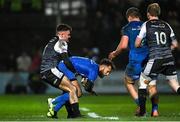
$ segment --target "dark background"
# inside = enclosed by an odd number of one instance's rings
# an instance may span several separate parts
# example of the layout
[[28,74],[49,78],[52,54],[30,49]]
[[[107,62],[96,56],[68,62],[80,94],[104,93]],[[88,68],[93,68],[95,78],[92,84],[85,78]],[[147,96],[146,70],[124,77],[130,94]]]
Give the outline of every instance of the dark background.
[[[180,35],[180,18],[179,14],[180,10],[180,0],[0,0],[0,67],[0,71],[13,71],[17,70],[17,57],[21,55],[24,51],[28,55],[29,55],[33,62],[35,56],[39,51],[41,52],[43,48],[47,43],[55,34],[55,29],[57,24],[61,23],[65,23],[71,25],[73,29],[71,43],[69,44],[69,48],[72,54],[73,55],[84,56],[88,56],[91,58],[95,55],[98,63],[98,60],[104,57],[107,57],[109,52],[113,51],[117,46],[119,42],[120,38],[120,30],[127,22],[125,15],[126,10],[130,7],[134,6],[139,8],[142,14],[142,20],[145,21],[147,20],[146,15],[146,9],[148,4],[153,2],[157,2],[160,4],[162,11],[161,18],[169,23],[172,27],[179,41]],[[128,52],[126,51],[121,54],[114,60],[117,67],[117,69],[124,69],[128,61]],[[180,61],[179,50],[173,51],[176,61],[177,68],[180,69]]]

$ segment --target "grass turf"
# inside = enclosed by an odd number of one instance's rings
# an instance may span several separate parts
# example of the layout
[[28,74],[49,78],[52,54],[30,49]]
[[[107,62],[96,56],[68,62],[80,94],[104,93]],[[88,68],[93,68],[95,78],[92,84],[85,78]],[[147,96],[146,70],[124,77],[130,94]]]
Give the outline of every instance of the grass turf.
[[[150,117],[150,115],[151,107],[149,99],[147,102],[147,110],[148,112],[147,117],[136,117],[135,118],[134,113],[136,106],[130,97],[131,96],[125,95],[101,95],[97,96],[83,96],[80,100],[80,107],[87,108],[91,110],[89,111],[82,111],[82,114],[86,116],[84,118],[72,119],[66,119],[67,114],[63,106],[63,108],[62,108],[58,114],[59,119],[57,119],[57,121],[61,120],[62,121],[73,121],[71,120],[78,121],[104,121],[104,120],[108,121],[108,119],[96,118],[92,118],[87,115],[88,112],[94,112],[98,115],[104,117],[119,117],[119,121],[129,121],[127,120],[135,121],[139,121],[143,120],[144,121],[148,120],[153,121],[176,121],[180,120],[180,97],[175,95],[160,95],[160,101],[159,106],[160,116],[155,118]],[[10,120],[17,121],[27,121],[25,120],[32,121],[36,120],[39,121],[54,121],[54,119],[50,119],[46,117],[47,109],[47,102],[46,102],[48,97],[55,97],[55,95],[1,95],[0,98],[0,121],[12,121]]]

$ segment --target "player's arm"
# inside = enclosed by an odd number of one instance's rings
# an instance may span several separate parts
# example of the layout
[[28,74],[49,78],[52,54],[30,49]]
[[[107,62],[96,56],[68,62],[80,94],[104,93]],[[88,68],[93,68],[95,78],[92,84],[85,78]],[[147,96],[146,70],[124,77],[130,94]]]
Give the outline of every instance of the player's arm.
[[63,61],[59,62],[59,63],[57,68],[62,72],[63,72],[64,75],[71,81],[77,80],[76,79],[76,77],[74,73],[68,69],[66,65],[65,65]]
[[64,63],[68,69],[74,73],[76,73],[76,71],[72,63],[69,58],[68,53],[67,49],[68,51],[68,46],[66,42],[64,41],[58,41],[55,45],[54,47],[55,51],[59,53],[60,57],[59,58],[64,61]]
[[127,49],[128,45],[128,40],[129,40],[128,36],[124,35],[121,37],[121,38],[120,42],[117,47],[115,51],[112,51],[109,55],[109,59],[111,60],[121,53],[123,51],[121,50]]
[[171,41],[172,39],[171,46],[171,50],[175,50],[173,49],[178,48],[178,42],[174,33],[174,32],[169,24],[168,25],[169,27],[171,32],[170,35]]
[[72,71],[74,73],[76,73],[76,71],[72,63],[69,58],[68,53],[64,52],[65,53],[61,53],[61,57],[64,62],[64,63],[68,69]]
[[146,21],[142,26],[139,34],[136,38],[135,43],[135,47],[137,48],[141,47],[142,40],[146,35]]

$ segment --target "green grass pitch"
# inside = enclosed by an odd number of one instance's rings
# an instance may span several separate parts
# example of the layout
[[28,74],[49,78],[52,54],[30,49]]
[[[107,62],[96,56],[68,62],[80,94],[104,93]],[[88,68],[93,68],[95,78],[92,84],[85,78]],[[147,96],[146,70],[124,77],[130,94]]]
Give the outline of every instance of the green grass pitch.
[[[144,121],[148,120],[153,121],[180,121],[180,97],[176,95],[159,95],[160,101],[159,106],[160,116],[155,118],[150,117],[150,113],[151,107],[150,102],[151,101],[147,100],[147,109],[148,113],[146,117],[136,117],[135,118],[134,113],[136,106],[130,96],[126,95],[108,95],[90,96],[86,95],[81,98],[80,99],[80,108],[86,108],[90,110],[88,111],[81,111],[84,116],[85,114],[85,118],[71,119],[66,119],[67,114],[64,108],[64,107],[59,111],[58,115],[59,119],[55,120],[56,121],[109,121],[113,121],[106,118],[107,117],[118,117],[120,122],[121,121],[139,121],[143,120]],[[53,119],[50,119],[46,117],[47,107],[47,98],[50,97],[55,97],[55,95],[1,95],[0,98],[0,121],[27,121],[54,121]],[[97,115],[102,116],[98,118],[92,118],[87,114],[89,113],[94,113]]]

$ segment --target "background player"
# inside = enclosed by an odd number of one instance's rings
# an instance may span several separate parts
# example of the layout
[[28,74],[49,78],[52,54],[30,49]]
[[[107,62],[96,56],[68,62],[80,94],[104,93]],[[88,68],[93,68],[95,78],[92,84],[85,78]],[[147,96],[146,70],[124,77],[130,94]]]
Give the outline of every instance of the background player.
[[[132,7],[128,9],[126,13],[126,17],[129,23],[122,28],[122,36],[119,44],[115,51],[114,51],[109,54],[109,59],[111,59],[111,60],[121,53],[123,50],[129,48],[129,62],[127,66],[126,65],[125,76],[125,85],[128,91],[134,100],[138,107],[136,111],[136,115],[139,111],[139,107],[138,94],[134,85],[137,80],[138,80],[144,64],[147,60],[148,56],[148,48],[146,44],[144,44],[140,47],[142,48],[135,48],[135,40],[138,34],[139,34],[140,28],[143,23],[144,22],[140,21],[140,13],[138,9],[139,8]],[[149,90],[154,92],[150,92],[154,94],[157,92],[156,87],[152,86],[148,88],[150,89]],[[153,108],[157,108],[153,101],[152,102]]]
[[[87,58],[80,57],[76,57],[74,56],[70,58],[70,59],[76,70],[78,74],[82,76],[82,84],[87,92],[94,94],[93,93],[95,92],[93,90],[94,82],[97,78],[98,76],[101,78],[105,77],[103,76],[108,76],[115,67],[114,66],[113,62],[107,59],[103,59],[101,60],[99,65],[94,62],[94,61]],[[48,99],[49,107],[49,112],[46,114],[50,117],[54,117],[52,113],[57,113],[59,110],[63,105],[66,101],[69,101],[69,93],[66,93],[62,95],[57,97],[54,99]],[[58,69],[64,73],[68,78],[69,79],[73,79],[75,78],[75,74],[68,69],[63,62],[60,62],[58,66]],[[71,117],[72,118],[73,118],[72,114]]]
[[[160,21],[158,17],[160,14],[160,7],[157,3],[153,3],[148,6],[147,11],[147,16],[149,20],[143,24],[141,29],[139,35],[138,35],[135,43],[136,47],[140,47],[143,38],[146,38],[147,44],[148,42],[149,52],[149,59],[145,67],[145,68],[141,74],[139,82],[139,87],[138,94],[139,92],[140,112],[140,116],[144,116],[144,115],[146,111],[145,105],[146,99],[146,91],[147,85],[148,85],[154,82],[155,84],[158,74],[160,73],[164,74],[170,85],[173,89],[173,90],[179,94],[180,94],[180,87],[177,78],[177,73],[175,68],[174,59],[172,54],[171,49],[178,47],[178,43],[175,37],[175,35],[172,29],[169,24],[161,20]],[[157,111],[152,111],[152,115]]]

